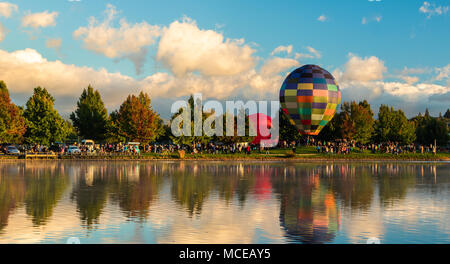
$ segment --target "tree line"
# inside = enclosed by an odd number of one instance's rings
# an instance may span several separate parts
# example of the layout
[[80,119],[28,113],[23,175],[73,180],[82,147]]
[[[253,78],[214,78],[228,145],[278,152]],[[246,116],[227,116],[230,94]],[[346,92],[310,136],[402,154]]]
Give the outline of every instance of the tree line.
[[[424,115],[420,113],[409,120],[401,109],[396,110],[392,107],[385,105],[381,105],[379,109],[378,118],[374,119],[374,114],[369,103],[365,100],[360,102],[344,102],[341,106],[340,112],[336,114],[332,120],[327,124],[319,135],[317,139],[329,141],[340,139],[344,139],[357,142],[361,144],[367,144],[391,142],[397,142],[405,145],[415,143],[425,145],[434,144],[435,139],[438,145],[445,146],[449,140],[449,135],[448,125],[450,122],[450,110],[448,109],[444,116],[432,117],[427,108]],[[299,136],[294,133],[295,128],[284,115],[280,120],[280,136],[282,140],[299,140]]]
[[134,141],[144,143],[149,143],[158,139],[164,132],[163,123],[158,114],[151,108],[151,100],[148,94],[141,92],[138,96],[130,94],[121,105],[119,109],[109,114],[99,93],[90,86],[83,91],[77,103],[77,108],[70,116],[70,120],[64,120],[54,107],[54,99],[45,88],[38,87],[34,89],[34,93],[29,99],[24,107],[17,106],[11,101],[6,84],[0,80],[0,143],[33,144],[49,145],[56,142],[77,141],[79,137],[85,139],[92,139],[98,142],[127,142]]
[[[130,142],[138,142],[146,144],[158,141],[171,141],[178,144],[206,143],[212,140],[225,143],[251,141],[251,137],[209,137],[205,136],[197,137],[172,137],[169,125],[165,125],[157,112],[152,109],[150,96],[142,91],[139,95],[129,95],[119,108],[109,114],[99,92],[89,85],[82,93],[77,103],[76,109],[70,116],[70,120],[64,120],[54,107],[54,99],[45,88],[37,87],[32,95],[23,107],[15,105],[11,100],[6,84],[0,80],[0,143],[33,144],[49,145],[56,142],[77,141],[79,137],[105,143]],[[424,115],[420,114],[411,119],[407,118],[401,109],[397,110],[386,105],[381,105],[376,119],[369,103],[365,100],[361,102],[344,102],[341,106],[341,110],[323,130],[317,138],[321,140],[330,141],[340,139],[353,140],[361,144],[391,142],[397,142],[401,144],[410,144],[414,142],[421,144],[433,144],[435,139],[438,145],[447,145],[449,138],[448,124],[450,120],[450,109],[443,116],[431,117],[427,108]],[[291,141],[299,141],[302,137],[286,115],[280,110],[279,120],[280,130],[280,140]],[[192,95],[188,102],[193,110],[194,100]],[[172,116],[172,120],[183,112],[182,108]],[[248,118],[246,118],[246,131],[248,136],[249,127]],[[203,113],[203,119],[207,118],[213,113]],[[226,115],[222,116],[226,124]]]

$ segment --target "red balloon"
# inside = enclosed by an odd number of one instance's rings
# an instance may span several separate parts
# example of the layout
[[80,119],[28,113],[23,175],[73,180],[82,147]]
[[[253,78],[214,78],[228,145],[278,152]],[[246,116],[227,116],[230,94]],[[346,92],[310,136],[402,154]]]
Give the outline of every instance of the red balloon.
[[[271,117],[266,115],[267,114],[257,113],[259,114],[254,114],[249,116],[250,125],[256,130],[257,134],[256,138],[250,143],[256,145],[260,145],[262,140],[271,140],[270,129],[272,125],[272,121]],[[264,135],[269,135],[267,136],[262,136]],[[263,133],[259,132],[262,131]]]

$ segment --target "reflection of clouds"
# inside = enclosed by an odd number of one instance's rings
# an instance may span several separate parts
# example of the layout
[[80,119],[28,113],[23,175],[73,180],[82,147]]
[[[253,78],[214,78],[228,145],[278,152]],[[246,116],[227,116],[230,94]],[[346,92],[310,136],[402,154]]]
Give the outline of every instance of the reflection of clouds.
[[[149,221],[156,226],[168,230],[167,233],[162,233],[157,235],[157,243],[183,243],[187,244],[204,243],[243,244],[254,243],[262,238],[256,238],[258,230],[265,230],[263,236],[274,243],[278,243],[283,242],[283,233],[280,228],[278,219],[279,215],[279,203],[273,199],[259,202],[252,199],[247,202],[244,207],[235,206],[239,203],[235,200],[232,204],[228,205],[213,195],[204,205],[201,215],[192,218],[187,217],[187,213],[176,210],[176,205],[172,202],[165,199],[154,204],[150,213]],[[166,214],[157,213],[162,211]]]
[[[448,242],[450,236],[449,217],[449,168],[448,164],[336,163],[304,164],[298,163],[222,162],[66,162],[37,162],[0,163],[0,187],[3,187],[5,197],[14,202],[14,210],[6,210],[4,215],[8,221],[0,233],[0,243],[36,243],[55,242],[64,243],[68,237],[80,237],[82,243],[288,243],[291,238],[284,227],[294,231],[309,232],[308,225],[315,227],[319,233],[332,233],[336,240],[322,240],[326,242],[340,242],[365,243],[369,237],[397,239],[401,242],[438,242]],[[49,174],[54,175],[68,175],[73,184],[67,189],[40,226],[33,225],[32,216],[26,214],[23,199],[26,192],[42,182],[29,181]],[[188,197],[183,204],[174,198],[172,190],[175,178],[179,180],[180,197]],[[188,212],[189,206],[201,194],[201,209],[194,214]],[[89,189],[88,195],[79,191],[84,201],[69,198],[80,187]],[[82,220],[83,212],[96,219],[89,228]],[[280,216],[285,216],[284,226]],[[184,184],[189,182],[190,189]]]
[[80,221],[78,215],[75,213],[76,209],[75,205],[68,203],[60,204],[55,207],[53,212],[53,216],[47,220],[45,225],[38,226],[34,226],[30,218],[25,213],[24,207],[22,207],[10,216],[9,223],[3,231],[4,235],[0,236],[0,243],[12,243],[25,244],[42,243],[47,238],[59,239],[65,237],[69,238],[70,236],[65,234],[70,234],[80,226]]
[[385,233],[385,227],[383,223],[383,213],[381,208],[377,202],[377,198],[375,196],[372,204],[368,210],[360,211],[362,210],[355,210],[353,211],[351,207],[342,210],[342,215],[341,222],[343,227],[341,231],[344,231],[350,243],[356,244],[357,243],[362,244],[366,243],[368,238],[376,237],[382,240]]

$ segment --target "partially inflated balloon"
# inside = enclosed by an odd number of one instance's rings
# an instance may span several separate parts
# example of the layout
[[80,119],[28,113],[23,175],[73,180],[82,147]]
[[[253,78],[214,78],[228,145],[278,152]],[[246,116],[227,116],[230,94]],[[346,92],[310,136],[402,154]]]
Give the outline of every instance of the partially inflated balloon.
[[308,135],[318,135],[327,123],[332,120],[336,112],[337,107],[341,102],[341,93],[338,85],[333,76],[327,71],[316,65],[306,65],[291,73],[286,79],[282,86],[280,93],[280,102],[284,113],[289,116],[292,122],[297,128],[301,134]]
[[[262,140],[271,140],[270,129],[272,125],[272,121],[271,117],[261,113],[257,114],[249,115],[249,119],[250,123],[255,130],[257,134],[257,135],[251,143],[251,144],[260,145]],[[264,134],[265,136],[261,135]]]

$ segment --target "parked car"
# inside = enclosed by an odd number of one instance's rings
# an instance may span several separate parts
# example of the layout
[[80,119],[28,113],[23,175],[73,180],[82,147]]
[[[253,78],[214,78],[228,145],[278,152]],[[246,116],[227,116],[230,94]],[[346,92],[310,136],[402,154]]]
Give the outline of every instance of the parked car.
[[67,151],[67,154],[72,155],[81,155],[81,150],[76,146],[70,146]]
[[8,146],[7,149],[7,154],[10,155],[20,155],[20,151],[14,146]]

